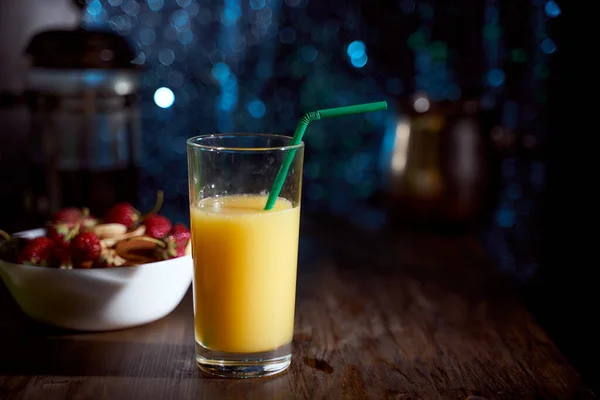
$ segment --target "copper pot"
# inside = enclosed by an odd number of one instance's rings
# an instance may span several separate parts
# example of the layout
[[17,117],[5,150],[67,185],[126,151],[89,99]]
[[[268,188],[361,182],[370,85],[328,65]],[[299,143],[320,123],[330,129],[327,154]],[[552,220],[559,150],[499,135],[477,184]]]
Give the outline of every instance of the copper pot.
[[450,224],[455,225],[471,224],[484,217],[494,203],[497,178],[497,165],[488,133],[493,125],[488,114],[482,110],[477,102],[434,103],[424,96],[417,96],[410,101],[405,102],[395,130],[386,138],[387,156],[385,166],[387,203],[395,220],[409,221],[424,225]]

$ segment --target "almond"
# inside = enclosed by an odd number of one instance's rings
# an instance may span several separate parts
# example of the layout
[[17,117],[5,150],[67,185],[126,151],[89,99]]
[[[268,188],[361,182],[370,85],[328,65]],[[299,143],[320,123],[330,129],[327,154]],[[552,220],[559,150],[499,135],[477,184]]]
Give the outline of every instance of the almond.
[[84,230],[91,230],[91,229],[99,224],[99,220],[94,218],[85,218],[82,224]]
[[127,231],[127,227],[124,225],[116,223],[110,223],[106,224],[98,224],[91,228],[91,232],[97,235],[100,239],[113,238],[124,235]]
[[118,267],[124,265],[127,261],[123,258],[118,255],[115,249],[107,249],[102,252],[101,258],[103,259],[104,265],[106,265],[109,267]]
[[146,228],[144,225],[142,225],[140,226],[134,230],[125,234],[120,240],[127,239],[133,237],[141,236],[144,235]]
[[110,248],[114,247],[119,240],[114,238],[109,238],[105,239],[101,239],[101,242],[102,248]]
[[158,246],[158,244],[148,240],[143,240],[144,238],[133,237],[128,239],[119,241],[116,245],[115,250],[118,255],[129,262],[139,264],[151,263],[156,261],[154,254]]
[[115,246],[119,241],[125,240],[130,238],[144,235],[145,231],[145,226],[142,225],[134,230],[125,234],[109,238],[102,239],[101,242],[102,246],[106,248],[111,248]]

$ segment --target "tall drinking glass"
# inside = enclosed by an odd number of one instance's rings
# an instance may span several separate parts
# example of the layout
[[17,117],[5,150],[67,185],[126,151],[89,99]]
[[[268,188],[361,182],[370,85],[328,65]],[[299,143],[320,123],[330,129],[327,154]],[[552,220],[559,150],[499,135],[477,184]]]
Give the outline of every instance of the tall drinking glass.
[[[303,158],[304,144],[291,145],[291,137],[267,134],[215,134],[191,138],[187,141],[190,209],[194,271],[193,291],[194,297],[194,317],[197,364],[203,370],[220,376],[243,378],[272,375],[285,370],[291,362],[291,343],[293,334]],[[285,156],[291,152],[295,154],[280,195],[272,209],[264,211],[269,192]]]

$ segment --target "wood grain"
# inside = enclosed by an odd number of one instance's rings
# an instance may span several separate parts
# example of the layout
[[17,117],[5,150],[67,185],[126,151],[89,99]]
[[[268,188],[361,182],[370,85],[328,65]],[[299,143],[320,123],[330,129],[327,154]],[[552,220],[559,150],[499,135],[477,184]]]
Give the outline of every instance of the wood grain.
[[468,237],[452,238],[388,232],[376,235],[363,234],[346,229],[329,230],[304,226],[298,283],[297,304],[292,366],[285,372],[274,377],[257,380],[229,380],[203,375],[194,364],[191,292],[172,314],[152,324],[124,331],[86,334],[60,331],[36,324],[22,315],[3,288],[0,292],[2,315],[0,322],[0,399],[162,399],[467,399],[590,399],[594,397],[550,340],[516,299],[507,283],[490,268],[489,261],[474,240]]

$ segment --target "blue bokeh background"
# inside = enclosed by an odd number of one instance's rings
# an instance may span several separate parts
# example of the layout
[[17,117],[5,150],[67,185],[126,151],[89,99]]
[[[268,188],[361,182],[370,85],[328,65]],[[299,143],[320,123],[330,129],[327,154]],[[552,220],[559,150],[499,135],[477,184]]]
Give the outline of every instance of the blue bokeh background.
[[535,0],[527,2],[466,1],[460,5],[437,1],[401,0],[397,2],[376,1],[242,0],[90,0],[83,19],[88,27],[112,29],[127,38],[138,51],[136,61],[143,69],[142,105],[144,149],[142,197],[140,208],[151,209],[157,188],[163,188],[167,195],[164,212],[174,219],[187,220],[187,183],[185,139],[198,134],[218,132],[269,132],[291,134],[300,116],[310,110],[387,99],[391,111],[312,123],[305,137],[307,145],[303,210],[337,213],[373,229],[385,222],[385,212],[369,206],[368,200],[382,188],[380,163],[386,134],[396,128],[400,100],[416,92],[424,92],[433,100],[479,99],[484,108],[499,110],[502,126],[510,132],[512,147],[503,150],[501,164],[502,187],[494,219],[483,237],[502,267],[526,279],[538,265],[529,250],[536,204],[545,181],[543,150],[546,140],[546,81],[549,75],[548,60],[558,49],[548,33],[550,23],[562,13],[556,2]]

